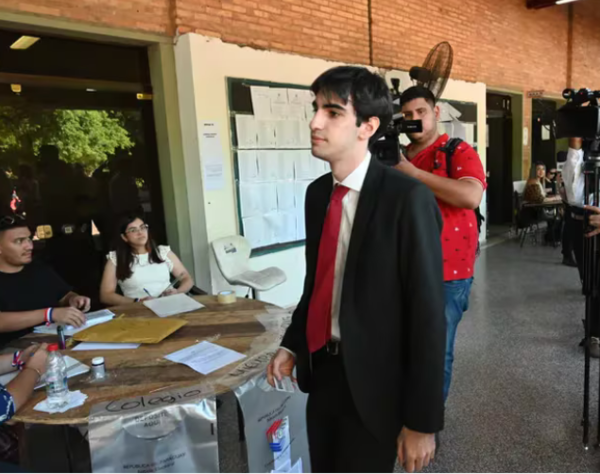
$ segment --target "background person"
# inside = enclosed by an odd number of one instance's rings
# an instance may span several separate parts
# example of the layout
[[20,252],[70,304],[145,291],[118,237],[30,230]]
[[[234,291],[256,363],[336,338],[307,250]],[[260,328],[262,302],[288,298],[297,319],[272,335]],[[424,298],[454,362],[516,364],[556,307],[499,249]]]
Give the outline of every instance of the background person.
[[[115,240],[116,250],[108,254],[100,289],[100,298],[102,303],[111,306],[141,301],[152,298],[180,293],[187,293],[194,285],[193,279],[180,260],[171,250],[169,246],[157,246],[151,236],[149,225],[145,222],[142,214],[127,214],[118,221],[118,235]],[[170,286],[172,276],[180,279],[178,288],[166,289]],[[117,284],[123,294],[117,294]]]

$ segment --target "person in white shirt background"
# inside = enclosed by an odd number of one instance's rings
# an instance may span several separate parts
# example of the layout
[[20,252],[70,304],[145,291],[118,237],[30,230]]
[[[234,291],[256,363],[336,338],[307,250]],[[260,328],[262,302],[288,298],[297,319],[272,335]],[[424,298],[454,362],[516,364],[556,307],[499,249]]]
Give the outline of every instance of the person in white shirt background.
[[[107,305],[113,305],[126,304],[178,293],[187,293],[194,285],[193,279],[180,260],[171,250],[169,246],[157,246],[150,235],[150,227],[145,221],[143,216],[134,213],[127,215],[120,219],[117,227],[118,235],[115,240],[116,250],[108,253],[100,290],[100,300]],[[180,285],[176,288],[170,287],[172,277],[178,279]],[[123,295],[117,293],[117,284],[121,291]]]
[[[584,159],[583,140],[579,138],[570,138],[567,159],[562,170],[562,174],[568,206],[569,218],[567,222],[567,230],[570,236],[576,261],[579,271],[580,280],[583,278],[584,253],[583,249],[584,229],[584,208],[592,213],[589,222],[592,227],[600,228],[600,208],[591,206],[585,206],[585,198]],[[600,317],[592,318],[590,355],[595,358],[600,358]],[[600,233],[600,229],[586,234],[588,238]],[[600,308],[594,308],[593,313],[598,315]]]

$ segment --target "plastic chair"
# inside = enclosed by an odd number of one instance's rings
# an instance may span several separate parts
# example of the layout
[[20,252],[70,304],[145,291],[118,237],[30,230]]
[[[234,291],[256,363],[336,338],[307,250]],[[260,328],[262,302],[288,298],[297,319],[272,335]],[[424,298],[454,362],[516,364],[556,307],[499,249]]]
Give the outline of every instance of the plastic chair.
[[279,268],[275,267],[271,267],[258,271],[254,271],[249,268],[249,263],[251,251],[251,247],[248,241],[242,236],[230,236],[213,241],[212,246],[217,264],[224,278],[232,285],[248,286],[252,292],[252,298],[256,300],[256,291],[267,291],[285,282],[287,278],[284,272]]

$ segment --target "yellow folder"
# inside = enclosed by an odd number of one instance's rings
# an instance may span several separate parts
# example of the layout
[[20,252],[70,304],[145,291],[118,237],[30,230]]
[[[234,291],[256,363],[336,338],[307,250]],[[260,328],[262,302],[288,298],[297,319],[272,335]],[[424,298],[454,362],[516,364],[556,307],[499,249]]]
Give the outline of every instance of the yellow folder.
[[186,320],[169,318],[170,319],[148,318],[125,318],[123,319],[114,319],[108,322],[91,327],[76,334],[72,337],[77,341],[86,342],[103,342],[136,343],[149,344],[158,343],[188,323]]

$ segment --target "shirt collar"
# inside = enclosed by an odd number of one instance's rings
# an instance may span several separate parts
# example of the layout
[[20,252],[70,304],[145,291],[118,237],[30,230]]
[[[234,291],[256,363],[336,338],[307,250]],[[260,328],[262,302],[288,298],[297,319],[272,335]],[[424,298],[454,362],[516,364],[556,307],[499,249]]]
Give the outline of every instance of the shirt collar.
[[344,179],[341,183],[333,177],[334,187],[339,184],[360,193],[371,161],[371,156],[370,152],[367,152],[366,156],[358,167],[348,176]]

